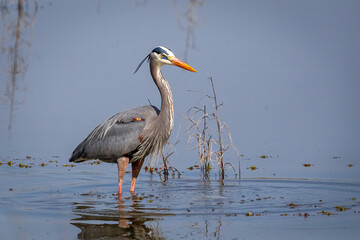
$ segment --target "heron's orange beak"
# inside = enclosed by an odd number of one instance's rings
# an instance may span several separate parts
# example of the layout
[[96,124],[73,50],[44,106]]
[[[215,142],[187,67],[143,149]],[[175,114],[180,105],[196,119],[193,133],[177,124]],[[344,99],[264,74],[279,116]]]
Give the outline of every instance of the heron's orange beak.
[[197,71],[187,64],[179,59],[175,57],[171,57],[173,58],[169,59],[173,64],[177,66],[192,72],[197,72]]

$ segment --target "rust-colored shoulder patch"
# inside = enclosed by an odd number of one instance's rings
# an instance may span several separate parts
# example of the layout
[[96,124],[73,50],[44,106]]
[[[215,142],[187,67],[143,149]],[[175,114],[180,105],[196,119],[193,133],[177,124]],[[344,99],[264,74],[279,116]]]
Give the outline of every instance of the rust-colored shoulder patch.
[[143,135],[140,135],[138,138],[140,142],[141,144],[143,140]]
[[144,121],[144,119],[140,118],[133,118],[133,121]]

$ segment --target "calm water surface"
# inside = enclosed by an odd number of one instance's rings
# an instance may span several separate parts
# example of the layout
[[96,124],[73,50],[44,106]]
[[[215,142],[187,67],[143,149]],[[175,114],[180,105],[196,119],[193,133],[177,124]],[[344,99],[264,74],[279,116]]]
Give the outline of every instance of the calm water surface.
[[[201,180],[196,171],[183,173],[180,178],[176,175],[165,181],[157,174],[141,173],[137,187],[137,195],[132,195],[126,191],[120,200],[114,193],[116,189],[116,166],[111,164],[78,164],[74,167],[64,166],[67,162],[57,159],[47,160],[26,159],[12,161],[12,167],[2,160],[0,168],[0,177],[8,180],[0,185],[0,224],[3,239],[159,239],[289,239],[289,235],[293,239],[338,239],[342,237],[349,239],[356,239],[360,232],[359,226],[360,218],[360,181],[352,181],[299,179],[246,179],[242,180],[227,178],[222,185],[216,179],[208,180]],[[130,174],[127,174],[124,188],[129,190]],[[18,163],[30,164],[32,168],[20,168]],[[248,217],[250,211],[254,215]],[[41,166],[42,162],[48,165]]]

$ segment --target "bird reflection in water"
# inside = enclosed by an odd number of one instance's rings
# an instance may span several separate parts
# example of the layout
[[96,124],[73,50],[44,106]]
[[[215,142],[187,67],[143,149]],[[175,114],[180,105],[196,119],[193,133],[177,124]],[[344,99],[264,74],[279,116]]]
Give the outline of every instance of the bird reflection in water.
[[[117,199],[117,204],[112,208],[110,207],[106,209],[97,209],[101,203],[94,201],[90,201],[83,203],[74,203],[73,213],[78,216],[78,217],[71,220],[71,224],[79,228],[82,231],[77,235],[78,239],[101,239],[99,238],[114,239],[163,239],[161,229],[159,229],[158,222],[161,216],[169,215],[170,214],[158,213],[152,213],[146,212],[146,208],[144,204],[141,203],[141,198],[133,194],[130,199],[123,200],[121,197]],[[132,204],[128,204],[131,200]]]

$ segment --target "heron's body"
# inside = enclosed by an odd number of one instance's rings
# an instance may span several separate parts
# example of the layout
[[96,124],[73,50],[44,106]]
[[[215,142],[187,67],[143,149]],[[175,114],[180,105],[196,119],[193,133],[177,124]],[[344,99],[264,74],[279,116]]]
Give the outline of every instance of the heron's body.
[[161,97],[161,111],[152,105],[137,107],[117,114],[108,119],[95,128],[78,146],[74,151],[69,161],[74,162],[80,162],[93,159],[98,159],[108,162],[113,162],[118,164],[119,178],[119,185],[118,192],[120,197],[122,187],[122,183],[127,164],[132,162],[132,182],[130,191],[134,192],[136,180],[146,156],[159,153],[167,142],[173,126],[173,119],[174,115],[173,106],[173,101],[170,87],[167,81],[162,75],[160,70],[161,66],[165,64],[178,66],[191,71],[195,70],[175,57],[171,51],[163,47],[157,47],[142,61],[136,71],[137,71],[147,57],[150,63],[150,69],[153,79],[159,90]]
[[73,153],[70,161],[77,162],[94,159],[99,159],[106,162],[116,163],[118,158],[122,156],[127,156],[131,162],[138,151],[139,147],[143,141],[144,130],[147,124],[148,125],[156,119],[160,111],[155,106],[141,106],[119,113],[115,115],[103,122],[92,131],[78,146]]

